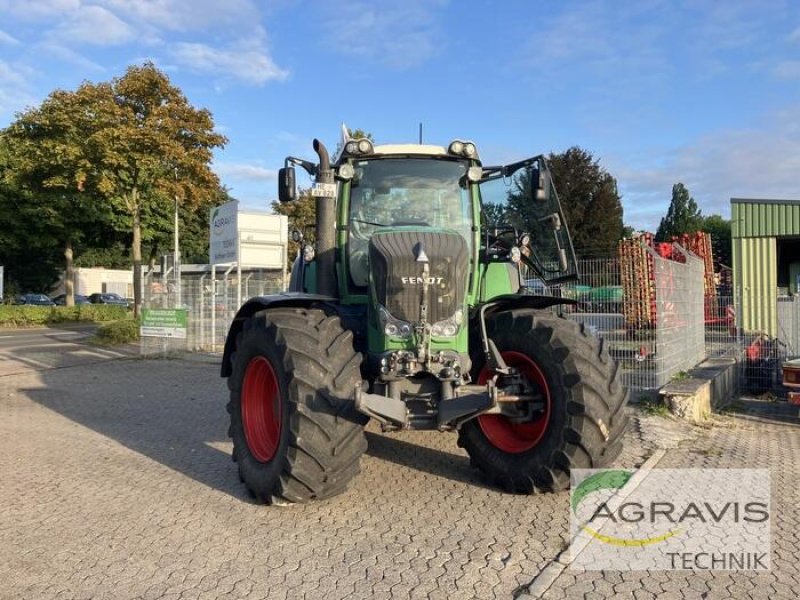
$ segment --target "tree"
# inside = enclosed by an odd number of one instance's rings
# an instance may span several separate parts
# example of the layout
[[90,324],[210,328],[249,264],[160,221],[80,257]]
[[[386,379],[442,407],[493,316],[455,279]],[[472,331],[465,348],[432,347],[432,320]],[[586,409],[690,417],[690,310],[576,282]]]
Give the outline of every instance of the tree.
[[712,249],[714,261],[717,266],[720,264],[730,267],[732,266],[732,242],[731,221],[715,214],[704,218],[702,222],[701,230],[711,234]]
[[[107,83],[84,83],[74,92],[54,91],[41,109],[33,109],[10,128],[12,137],[20,142],[15,152],[30,172],[38,163],[45,172],[37,177],[41,187],[61,190],[64,201],[88,202],[92,206],[82,207],[85,214],[108,214],[111,226],[129,231],[133,267],[135,314],[139,313],[142,297],[141,281],[142,243],[152,238],[154,231],[148,224],[174,209],[175,198],[185,209],[193,209],[219,189],[219,180],[210,168],[213,148],[225,146],[226,138],[215,131],[210,111],[194,108],[180,90],[171,83],[166,75],[149,62],[139,66],[129,67],[124,75]],[[29,126],[42,112],[48,115],[48,122],[57,125],[45,128]],[[37,146],[42,139],[57,150],[38,153]],[[80,213],[79,209],[65,204],[64,214],[72,215]],[[63,226],[74,233],[74,221]],[[66,190],[76,190],[82,194],[67,194]]]
[[[297,199],[292,202],[282,203],[275,201],[271,204],[272,211],[276,214],[288,216],[288,226],[290,231],[296,230],[302,233],[308,242],[314,242],[316,208],[315,207],[315,199],[311,194],[310,189],[300,189]],[[288,249],[288,257],[290,262],[294,260],[300,250],[300,244],[297,243],[290,239]]]
[[134,273],[134,300],[136,314],[141,304],[142,216],[150,207],[172,203],[176,197],[182,205],[194,207],[219,187],[219,180],[210,168],[213,149],[224,146],[228,139],[215,131],[210,111],[194,108],[179,89],[171,84],[167,76],[150,63],[140,66],[129,67],[125,75],[116,79],[108,86],[110,97],[109,111],[98,111],[103,117],[88,145],[99,175],[97,185],[115,206],[130,217],[132,229],[132,258]]
[[655,238],[656,242],[666,242],[671,241],[672,236],[677,236],[687,233],[692,233],[702,230],[703,218],[695,201],[684,184],[679,182],[672,187],[672,199],[666,215],[661,220]]
[[[40,229],[36,236],[38,240],[48,242],[52,248],[62,247],[65,264],[65,285],[68,306],[73,302],[73,279],[72,272],[74,251],[91,238],[91,234],[108,226],[110,215],[109,207],[97,201],[96,195],[84,193],[85,174],[90,165],[81,148],[85,141],[86,128],[94,114],[93,106],[97,98],[92,89],[81,95],[56,89],[40,106],[18,114],[16,120],[1,135],[4,159],[3,183],[15,190],[18,198],[25,196],[24,206],[17,207],[16,214],[23,218],[20,223],[22,228]],[[37,261],[32,267],[43,277],[51,278],[50,282],[38,281],[37,287],[47,290],[52,283],[54,274],[47,269],[41,269],[49,263]]]
[[487,223],[491,225],[498,225],[503,223],[506,219],[506,207],[504,204],[498,203],[487,202],[483,204],[483,212]]
[[611,256],[616,250],[617,244],[623,233],[623,209],[615,178],[599,165],[599,161],[589,152],[576,146],[560,154],[551,153],[548,158],[554,182],[569,230],[577,253],[584,256]]
[[49,292],[52,285],[57,279],[60,268],[63,264],[60,249],[60,240],[55,240],[45,222],[38,215],[30,193],[5,183],[0,183],[0,214],[4,215],[5,226],[0,227],[0,265],[4,265],[4,275],[6,282],[4,290],[7,297],[26,292]]

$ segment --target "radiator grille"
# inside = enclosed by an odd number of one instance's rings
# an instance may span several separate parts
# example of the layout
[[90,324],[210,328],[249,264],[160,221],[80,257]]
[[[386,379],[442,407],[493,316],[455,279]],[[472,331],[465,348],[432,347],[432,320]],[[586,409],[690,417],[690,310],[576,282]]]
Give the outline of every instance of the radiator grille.
[[467,284],[469,260],[467,243],[460,234],[447,232],[405,231],[375,233],[370,241],[369,250],[372,279],[378,302],[387,308],[393,317],[410,322],[419,321],[424,286],[422,281],[425,266],[416,260],[422,249],[429,260],[428,313],[428,322],[433,323],[450,318],[464,303]]

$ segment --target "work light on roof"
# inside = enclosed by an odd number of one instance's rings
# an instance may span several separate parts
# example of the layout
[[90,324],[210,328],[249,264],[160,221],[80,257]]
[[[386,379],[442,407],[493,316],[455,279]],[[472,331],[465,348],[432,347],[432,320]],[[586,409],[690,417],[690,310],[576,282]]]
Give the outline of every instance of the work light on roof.
[[470,142],[466,142],[459,140],[455,140],[448,146],[448,152],[451,154],[468,158],[477,158],[477,150],[474,144]]
[[345,144],[345,153],[351,155],[365,155],[372,154],[374,151],[373,146],[370,140],[365,138],[350,140]]

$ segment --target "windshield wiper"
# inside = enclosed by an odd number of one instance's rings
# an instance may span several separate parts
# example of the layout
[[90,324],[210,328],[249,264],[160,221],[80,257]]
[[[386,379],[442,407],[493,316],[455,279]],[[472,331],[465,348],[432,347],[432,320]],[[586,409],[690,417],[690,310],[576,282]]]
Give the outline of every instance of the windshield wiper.
[[351,222],[356,222],[358,223],[370,225],[378,227],[386,227],[389,225],[369,221],[355,218],[351,218]]

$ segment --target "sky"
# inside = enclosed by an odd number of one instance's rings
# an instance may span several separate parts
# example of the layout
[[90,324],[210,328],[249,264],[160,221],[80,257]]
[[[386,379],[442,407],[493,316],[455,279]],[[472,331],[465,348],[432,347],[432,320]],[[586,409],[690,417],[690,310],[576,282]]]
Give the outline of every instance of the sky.
[[287,155],[314,159],[311,141],[317,136],[333,151],[338,142],[342,123],[371,132],[377,143],[417,142],[422,122],[424,142],[445,145],[455,138],[475,141],[484,164],[499,164],[577,146],[589,151],[617,180],[627,225],[654,231],[668,207],[673,183],[684,182],[704,213],[729,217],[731,197],[800,199],[800,3],[794,0],[726,1],[605,1],[371,0],[0,0],[0,129],[11,123],[18,112],[37,105],[54,89],[76,89],[82,81],[107,81],[123,75],[128,66],[151,60],[179,86],[193,105],[209,109],[229,144],[215,154],[214,169],[235,198],[246,208],[267,209],[276,195],[276,173]]

